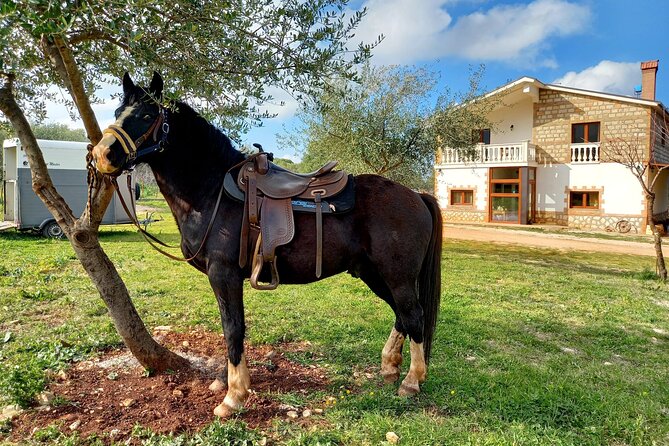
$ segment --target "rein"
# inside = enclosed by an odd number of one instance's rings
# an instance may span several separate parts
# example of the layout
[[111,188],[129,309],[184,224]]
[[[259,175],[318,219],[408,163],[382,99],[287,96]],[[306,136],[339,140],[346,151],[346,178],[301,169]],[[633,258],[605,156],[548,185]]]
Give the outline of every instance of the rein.
[[[149,245],[157,251],[169,258],[176,261],[188,262],[196,258],[200,253],[204,247],[213,226],[221,201],[224,189],[223,185],[221,186],[214,209],[203,238],[199,247],[193,255],[187,258],[178,257],[164,250],[157,245],[169,248],[178,248],[175,246],[168,245],[149,233],[141,227],[136,216],[131,212],[122,195],[116,177],[113,177],[111,181],[121,202],[123,209],[142,235]],[[131,203],[133,204],[132,178],[127,175],[127,185],[129,194],[131,198]]]
[[[119,126],[112,124],[103,131],[103,135],[111,134],[118,140],[127,156],[127,159],[122,169],[126,171],[131,169],[135,161],[140,157],[156,152],[163,152],[167,144],[167,137],[170,129],[167,119],[167,109],[161,106],[159,116],[145,133],[134,141],[126,131]],[[117,181],[117,177],[111,177],[111,182],[114,187],[126,214],[152,248],[169,258],[176,261],[189,262],[196,258],[204,247],[212,228],[220,206],[224,188],[224,182],[221,186],[211,218],[199,247],[193,255],[187,258],[176,256],[162,249],[158,245],[168,248],[179,248],[175,246],[168,245],[149,233],[141,227],[136,215],[131,211],[124,199]],[[132,189],[132,181],[131,176],[127,176],[127,186],[132,206],[134,210],[134,195]],[[138,150],[151,134],[155,143],[148,147]],[[89,202],[92,189],[95,185],[95,180],[91,181],[89,170]],[[159,129],[162,129],[162,138],[157,142],[157,134]]]

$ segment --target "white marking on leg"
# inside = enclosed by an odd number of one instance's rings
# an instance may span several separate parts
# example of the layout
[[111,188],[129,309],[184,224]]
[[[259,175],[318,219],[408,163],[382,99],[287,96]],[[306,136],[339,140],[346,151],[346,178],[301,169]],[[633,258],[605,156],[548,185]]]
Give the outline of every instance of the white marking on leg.
[[223,402],[214,409],[214,414],[223,418],[230,416],[236,411],[244,407],[244,403],[249,394],[250,384],[250,379],[246,363],[245,354],[242,354],[240,362],[236,367],[228,360],[228,390]]
[[424,357],[423,343],[416,343],[412,340],[410,345],[411,357],[411,363],[409,372],[403,381],[398,392],[399,396],[408,396],[413,395],[419,392],[420,388],[419,384],[425,382],[427,369]]
[[394,328],[393,328],[389,337],[382,351],[382,355],[381,374],[384,378],[384,382],[389,383],[397,381],[400,375],[400,366],[402,362],[402,349],[404,344],[405,336]]

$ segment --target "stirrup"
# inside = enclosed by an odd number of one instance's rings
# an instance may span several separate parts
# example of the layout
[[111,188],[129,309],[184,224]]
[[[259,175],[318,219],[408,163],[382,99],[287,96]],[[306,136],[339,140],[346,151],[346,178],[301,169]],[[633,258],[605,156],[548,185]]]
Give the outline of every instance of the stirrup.
[[250,278],[250,284],[254,289],[263,290],[273,290],[277,288],[279,284],[279,276],[276,264],[276,256],[274,256],[272,260],[267,262],[270,266],[271,270],[271,282],[267,284],[262,284],[257,281],[262,271],[264,264],[263,256],[260,252],[260,249],[262,241],[262,236],[260,233],[257,239],[253,257],[253,263],[252,272]]

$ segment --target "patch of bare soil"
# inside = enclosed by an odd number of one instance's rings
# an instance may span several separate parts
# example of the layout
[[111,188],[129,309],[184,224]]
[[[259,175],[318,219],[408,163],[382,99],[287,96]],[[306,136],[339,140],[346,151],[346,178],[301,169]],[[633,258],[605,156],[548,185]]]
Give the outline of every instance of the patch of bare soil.
[[[146,376],[146,372],[126,350],[111,351],[93,360],[75,364],[69,370],[54,377],[47,390],[55,397],[50,406],[42,407],[27,412],[14,420],[11,439],[17,441],[27,438],[36,430],[56,423],[64,434],[76,431],[84,438],[93,434],[117,441],[127,438],[136,424],[160,433],[176,433],[197,431],[214,420],[213,410],[224,398],[225,390],[217,392],[208,389],[214,378],[222,376],[227,359],[222,335],[201,331],[186,333],[165,332],[160,335],[162,343],[190,359],[194,367],[190,370],[169,374]],[[283,344],[276,346],[247,346],[246,353],[253,391],[246,404],[247,410],[238,416],[251,427],[268,426],[274,418],[286,418],[286,407],[270,395],[285,392],[308,392],[327,389],[328,383],[325,371],[317,366],[298,364],[287,359],[285,353],[303,350],[305,346],[301,344]]]

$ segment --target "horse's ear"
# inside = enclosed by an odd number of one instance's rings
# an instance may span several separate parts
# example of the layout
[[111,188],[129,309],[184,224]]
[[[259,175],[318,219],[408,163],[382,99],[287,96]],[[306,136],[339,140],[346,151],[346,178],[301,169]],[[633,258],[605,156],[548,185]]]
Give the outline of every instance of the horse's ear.
[[122,83],[123,87],[123,92],[126,96],[130,93],[131,93],[135,86],[133,81],[130,76],[128,72],[125,72]]
[[154,71],[153,76],[149,88],[150,93],[156,98],[160,98],[162,94],[163,86],[164,86],[162,76],[156,71]]

